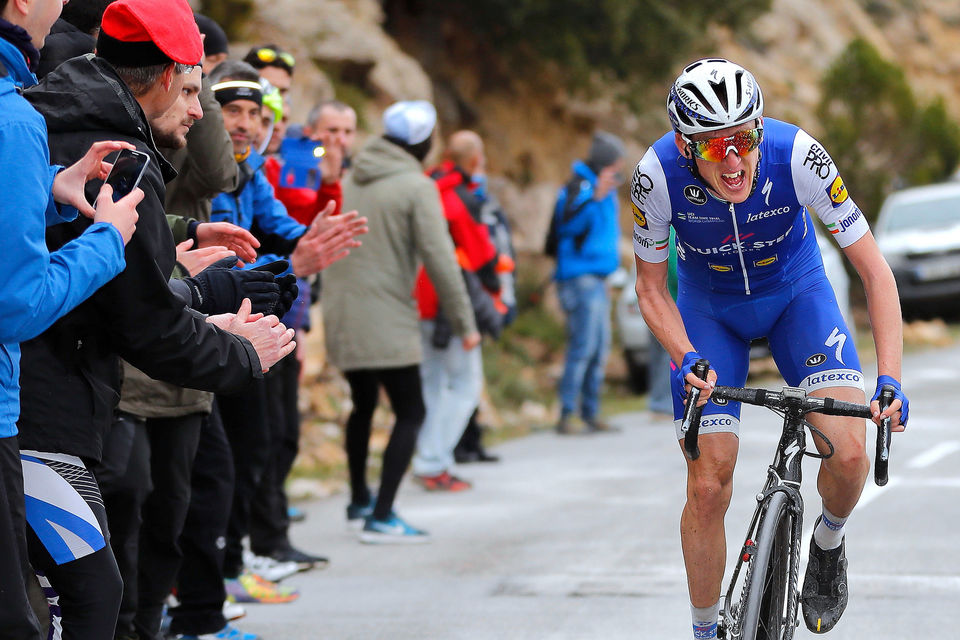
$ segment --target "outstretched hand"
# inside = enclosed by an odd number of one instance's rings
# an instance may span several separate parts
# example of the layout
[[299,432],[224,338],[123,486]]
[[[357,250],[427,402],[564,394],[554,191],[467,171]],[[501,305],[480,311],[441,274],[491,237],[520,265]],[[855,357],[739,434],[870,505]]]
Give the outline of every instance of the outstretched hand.
[[225,247],[238,256],[241,261],[252,263],[257,259],[256,249],[260,247],[260,242],[246,229],[227,222],[211,222],[198,224],[196,232],[197,238],[197,248],[205,248],[213,246]]
[[361,246],[361,242],[355,237],[368,233],[367,219],[358,215],[356,210],[334,216],[324,214],[334,210],[330,203],[318,216],[298,242],[295,250],[291,255],[291,263],[294,273],[299,277],[306,277],[318,272],[333,263],[349,255],[351,249]]

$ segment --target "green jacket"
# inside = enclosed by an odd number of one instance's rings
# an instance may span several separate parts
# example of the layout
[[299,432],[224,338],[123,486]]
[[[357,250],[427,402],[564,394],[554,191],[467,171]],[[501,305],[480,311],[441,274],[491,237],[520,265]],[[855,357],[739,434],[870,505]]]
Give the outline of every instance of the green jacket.
[[343,371],[370,368],[391,368],[419,364],[422,358],[419,315],[412,293],[418,268],[421,261],[438,293],[441,305],[455,333],[460,336],[476,331],[475,321],[435,183],[425,175],[419,162],[399,146],[378,137],[369,141],[356,156],[354,166],[344,183],[343,211],[357,210],[368,219],[369,233],[361,237],[362,246],[324,271],[323,312],[325,338],[329,360]]
[[[234,158],[232,144],[223,124],[221,108],[215,99],[208,80],[204,78],[200,99],[205,117],[195,123],[188,135],[188,147],[180,150],[163,150],[163,154],[178,172],[178,177],[166,186],[165,208],[170,226],[178,243],[186,239],[186,222],[181,216],[206,222],[210,220],[210,204],[212,197],[223,191],[232,191],[237,187],[238,165]],[[124,361],[124,378],[119,406],[120,410],[144,418],[164,418],[184,416],[194,413],[210,413],[213,394],[156,381]]]

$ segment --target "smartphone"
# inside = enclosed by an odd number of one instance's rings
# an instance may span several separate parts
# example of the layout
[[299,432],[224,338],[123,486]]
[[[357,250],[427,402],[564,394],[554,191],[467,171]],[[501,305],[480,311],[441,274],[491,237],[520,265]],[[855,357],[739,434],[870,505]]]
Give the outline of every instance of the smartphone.
[[117,201],[131,192],[138,186],[141,179],[149,162],[148,154],[133,150],[121,149],[113,163],[112,169],[105,182],[113,187],[113,202]]
[[312,140],[306,137],[300,136],[296,137],[287,137],[281,142],[280,153],[283,160],[278,186],[289,188],[304,188],[316,191],[320,188],[322,175],[320,164],[325,152],[322,142]]

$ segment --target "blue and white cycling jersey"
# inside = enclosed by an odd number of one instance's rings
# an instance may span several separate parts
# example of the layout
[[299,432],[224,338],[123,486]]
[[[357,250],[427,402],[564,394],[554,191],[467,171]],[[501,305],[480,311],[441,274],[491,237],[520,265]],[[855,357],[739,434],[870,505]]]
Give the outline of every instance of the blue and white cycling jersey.
[[[858,241],[869,229],[865,217],[848,194],[836,167],[823,145],[796,126],[765,117],[754,192],[742,203],[735,204],[718,199],[686,168],[689,161],[678,152],[673,131],[665,135],[650,148],[638,164],[632,180],[635,255],[650,263],[666,261],[670,225],[675,228],[680,288],[677,304],[694,349],[711,361],[720,385],[742,386],[746,379],[751,339],[767,337],[779,369],[788,384],[812,390],[832,386],[862,387],[862,376],[855,349],[824,271],[810,212],[815,213],[842,248]],[[719,406],[710,401],[704,410],[703,432],[739,430],[739,403]],[[675,412],[678,419],[682,411],[682,388],[675,386]]]

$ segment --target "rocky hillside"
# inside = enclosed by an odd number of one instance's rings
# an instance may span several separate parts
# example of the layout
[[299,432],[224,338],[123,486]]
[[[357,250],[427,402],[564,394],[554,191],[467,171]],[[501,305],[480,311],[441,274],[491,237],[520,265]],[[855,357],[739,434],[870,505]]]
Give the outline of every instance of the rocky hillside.
[[[633,101],[639,108],[631,113],[622,102],[602,93],[587,99],[569,94],[562,86],[562,70],[530,77],[521,69],[502,69],[502,61],[472,46],[468,31],[450,33],[448,24],[433,24],[422,16],[391,16],[391,33],[386,33],[383,5],[375,0],[255,0],[256,7],[248,31],[260,40],[286,44],[299,59],[315,63],[297,66],[298,86],[294,98],[297,115],[303,115],[314,100],[336,94],[359,108],[362,123],[375,133],[382,108],[398,98],[424,98],[436,101],[445,133],[465,126],[479,130],[487,142],[494,182],[516,226],[520,245],[534,251],[540,244],[556,185],[563,179],[571,159],[584,152],[591,131],[598,126],[617,132],[628,140],[631,158],[639,159],[645,146],[667,129],[662,104],[669,79],[653,83]],[[765,91],[769,113],[795,121],[816,134],[819,128],[813,112],[820,98],[819,78],[853,37],[865,38],[885,57],[903,67],[920,99],[944,94],[952,114],[960,119],[960,3],[953,0],[773,0],[770,10],[736,32],[715,25],[703,41],[713,43],[686,58],[718,54],[737,61],[754,71]],[[490,68],[497,67],[495,77],[508,79],[492,86]]]

